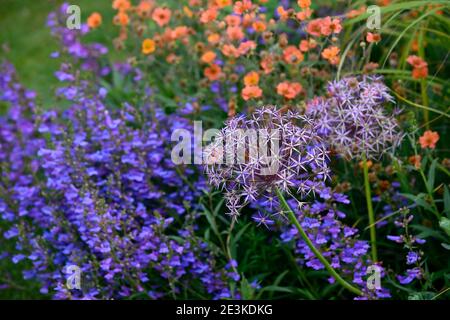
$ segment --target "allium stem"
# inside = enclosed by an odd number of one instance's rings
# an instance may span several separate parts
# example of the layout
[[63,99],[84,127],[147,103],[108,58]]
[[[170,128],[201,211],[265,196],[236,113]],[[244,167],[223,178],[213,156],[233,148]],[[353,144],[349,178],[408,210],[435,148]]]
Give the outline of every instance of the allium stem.
[[330,264],[327,260],[314,245],[300,224],[297,218],[284,197],[281,191],[276,187],[276,193],[280,201],[280,203],[284,211],[286,211],[291,221],[295,226],[299,232],[301,236],[311,250],[324,266],[325,268],[336,281],[345,288],[354,293],[358,295],[363,295],[363,292],[361,290],[350,284],[341,277]]
[[376,238],[376,230],[374,214],[372,202],[371,192],[369,180],[368,169],[368,165],[366,157],[363,152],[362,159],[363,164],[364,180],[365,194],[367,206],[369,221],[370,237],[371,241],[371,245],[372,259],[374,263],[378,261],[377,253]]

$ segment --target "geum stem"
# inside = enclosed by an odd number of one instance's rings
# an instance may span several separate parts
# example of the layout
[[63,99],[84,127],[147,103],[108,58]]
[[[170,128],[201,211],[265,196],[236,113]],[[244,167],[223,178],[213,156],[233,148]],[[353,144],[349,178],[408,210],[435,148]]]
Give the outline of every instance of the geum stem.
[[301,236],[311,250],[324,266],[331,276],[342,286],[352,292],[358,295],[363,295],[363,292],[361,290],[350,284],[341,277],[330,264],[328,261],[314,245],[300,224],[296,217],[294,213],[287,202],[282,193],[277,187],[276,192],[283,210],[287,212],[288,216],[291,221],[295,226],[299,232]]
[[365,154],[363,153],[362,157],[364,177],[364,184],[367,207],[369,222],[370,235],[371,243],[371,249],[373,263],[378,261],[377,249],[376,236],[376,227],[373,207],[372,202],[371,192],[368,171],[368,163]]

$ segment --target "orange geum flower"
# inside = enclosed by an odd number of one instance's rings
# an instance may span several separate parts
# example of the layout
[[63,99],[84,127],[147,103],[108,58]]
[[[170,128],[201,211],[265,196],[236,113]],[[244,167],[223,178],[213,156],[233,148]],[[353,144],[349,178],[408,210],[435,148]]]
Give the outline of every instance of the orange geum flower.
[[318,37],[320,37],[322,34],[322,24],[321,20],[323,19],[314,19],[309,22],[306,28],[307,33],[308,33],[313,36]]
[[247,11],[252,9],[252,2],[249,0],[243,0],[241,1],[236,1],[233,8],[234,13],[238,14],[242,14]]
[[311,5],[311,0],[298,0],[297,2],[299,6],[300,7],[304,9],[310,7]]
[[142,0],[137,7],[137,12],[139,16],[143,18],[147,18],[150,17],[152,8],[153,8],[153,3],[150,1],[146,0]]
[[186,26],[177,26],[173,31],[173,35],[171,36],[175,39],[177,39],[185,37],[189,34],[190,29]]
[[124,12],[120,11],[115,17],[114,15],[113,22],[114,24],[123,26],[128,25],[129,21],[129,16]]
[[201,57],[201,61],[208,64],[212,63],[216,58],[216,54],[212,51],[206,51]]
[[254,86],[258,85],[259,81],[259,75],[257,72],[253,71],[252,71],[248,73],[247,73],[244,78],[244,82],[245,86]]
[[113,5],[112,4],[113,9],[121,11],[125,11],[131,8],[131,4],[129,0],[114,0]]
[[152,39],[145,39],[142,43],[142,53],[146,55],[153,53],[156,49],[156,44],[154,40]]
[[243,27],[251,27],[253,22],[255,21],[255,14],[253,13],[248,13],[243,15],[242,22]]
[[236,27],[240,25],[241,23],[241,18],[238,16],[233,15],[229,15],[225,17],[225,21],[228,26],[231,27]]
[[223,8],[227,6],[230,6],[232,4],[232,0],[217,0],[215,1],[216,5],[220,8]]
[[255,31],[260,33],[265,31],[266,30],[266,26],[264,22],[260,21],[257,21],[253,22],[252,26]]
[[226,31],[227,35],[230,40],[242,40],[245,36],[243,32],[241,27],[228,27]]
[[201,13],[200,18],[200,22],[204,24],[211,22],[216,20],[218,13],[217,9],[215,8],[209,8]]
[[268,56],[264,58],[263,58],[260,63],[261,67],[266,75],[273,71],[273,61],[272,57]]
[[305,52],[309,51],[311,49],[315,48],[317,46],[317,42],[313,39],[308,39],[310,40],[301,40],[300,45],[299,44],[300,51]]
[[278,6],[280,7],[277,7],[277,13],[279,14],[280,18],[280,20],[284,21],[288,19],[289,17],[289,11],[285,10],[282,6]]
[[340,49],[334,45],[323,50],[322,54],[321,54],[323,58],[329,61],[332,65],[336,65],[339,63],[340,59],[339,55]]
[[422,67],[424,68],[414,68],[412,71],[412,76],[414,79],[418,79],[425,78],[428,76],[428,68],[426,67]]
[[87,25],[88,23],[89,28],[94,29],[100,26],[102,22],[102,17],[99,13],[95,12],[89,16],[87,20]]
[[297,64],[303,61],[304,59],[304,57],[300,50],[296,47],[294,46],[288,46],[283,52],[283,58],[286,63],[293,64]]
[[277,85],[277,92],[280,96],[281,95],[287,99],[294,99],[301,91],[302,93],[303,88],[300,83],[294,82],[293,83],[286,81],[282,82]]
[[233,45],[231,44],[225,44],[222,48],[222,50],[221,50],[224,55],[228,57],[232,57],[236,58],[240,56],[239,50]]
[[414,68],[420,68],[427,67],[428,65],[426,61],[424,61],[421,57],[414,55],[412,55],[407,58],[408,65],[409,64]]
[[210,34],[207,38],[208,42],[211,44],[215,44],[219,43],[220,39],[220,35],[217,33],[214,33]]
[[260,86],[246,86],[242,91],[242,98],[246,101],[250,99],[258,98],[262,96],[262,92],[261,88],[258,87]]
[[310,8],[307,8],[297,13],[296,16],[298,20],[303,21],[307,19],[311,16],[313,12]]
[[222,73],[222,71],[219,65],[215,64],[212,64],[212,65],[204,69],[204,74],[210,81],[214,81],[219,79]]
[[419,138],[419,142],[421,146],[421,148],[429,148],[434,149],[436,146],[436,144],[440,138],[438,133],[430,130],[428,130]]
[[407,62],[413,67],[412,76],[415,79],[426,78],[428,75],[428,65],[426,61],[425,61],[421,58],[415,55],[412,55],[407,58]]
[[242,42],[241,42],[238,48],[237,48],[239,55],[244,55],[248,53],[250,51],[256,49],[256,44],[254,41],[250,40]]
[[347,18],[352,18],[357,17],[357,16],[365,13],[366,11],[366,6],[362,6],[361,8],[354,10],[349,11],[346,15]]
[[381,35],[377,33],[374,33],[368,32],[366,36],[366,41],[369,43],[379,43],[377,42],[381,41]]
[[167,25],[169,23],[171,16],[171,10],[167,8],[162,8],[158,7],[153,11],[152,18],[160,27]]
[[341,32],[342,28],[341,23],[340,25],[340,20],[336,18],[332,20],[329,16],[319,20],[321,25],[321,34],[327,36],[328,36],[333,33],[337,34]]
[[414,165],[415,168],[418,169],[420,168],[421,164],[422,157],[419,155],[413,155],[408,158],[409,163],[412,165]]

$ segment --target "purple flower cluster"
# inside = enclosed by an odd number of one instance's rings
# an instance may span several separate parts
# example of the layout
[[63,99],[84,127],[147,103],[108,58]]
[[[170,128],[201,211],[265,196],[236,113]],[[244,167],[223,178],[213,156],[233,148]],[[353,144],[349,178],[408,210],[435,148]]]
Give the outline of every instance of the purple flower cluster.
[[[102,65],[100,58],[108,53],[108,49],[104,46],[98,43],[86,44],[81,41],[82,36],[83,36],[89,32],[89,27],[85,24],[81,24],[79,29],[69,29],[67,26],[67,22],[69,15],[66,11],[70,4],[64,3],[58,10],[49,14],[47,21],[47,26],[50,27],[52,35],[58,39],[63,52],[69,55],[77,62],[79,62],[81,70],[87,70],[92,71],[101,76],[107,75],[110,71],[109,67]],[[55,58],[59,56],[61,52],[56,52],[51,55]],[[60,79],[60,76],[57,72],[56,76]]]
[[410,209],[414,208],[417,204],[412,204],[406,197],[401,194],[400,189],[400,183],[394,181],[386,191],[379,196],[373,198],[374,202],[384,203],[382,219],[377,225],[379,229],[387,224],[387,218],[394,216],[399,217],[394,220],[394,224],[399,230],[399,235],[388,235],[387,239],[403,245],[403,247],[407,249],[406,260],[406,264],[408,267],[404,275],[397,275],[397,278],[401,284],[409,284],[415,279],[421,279],[423,276],[423,270],[421,267],[422,260],[421,258],[423,254],[419,247],[421,245],[426,241],[411,234],[409,225],[414,218],[414,216],[410,213]]
[[409,209],[403,207],[400,217],[394,221],[395,225],[402,230],[399,235],[389,235],[386,237],[390,240],[403,245],[408,251],[406,257],[406,264],[408,267],[404,275],[397,275],[397,278],[401,284],[410,284],[414,279],[423,279],[424,272],[421,266],[422,262],[422,256],[423,254],[419,247],[427,241],[411,234],[410,232],[409,225],[415,216],[409,213]]
[[393,116],[387,114],[383,106],[386,102],[393,102],[393,99],[388,92],[388,88],[383,83],[381,78],[376,76],[364,76],[360,78],[348,77],[328,84],[328,98],[316,98],[309,102],[307,108],[307,113],[316,119],[321,134],[327,137],[331,146],[340,154],[346,157],[360,159],[363,155],[368,159],[376,158],[398,144],[401,139],[398,128],[398,124]]
[[[1,162],[0,207],[1,218],[8,226],[2,235],[15,243],[16,253],[10,257],[14,263],[28,262],[32,267],[24,272],[24,278],[41,281],[41,292],[54,294],[54,298],[121,298],[139,294],[152,298],[159,298],[171,293],[172,298],[188,292],[195,297],[207,295],[214,298],[238,297],[228,285],[240,276],[230,269],[224,268],[206,242],[195,236],[197,211],[195,206],[204,184],[192,168],[176,166],[170,161],[169,144],[171,130],[181,127],[190,127],[185,119],[167,115],[157,107],[150,104],[139,109],[127,105],[120,111],[109,111],[102,100],[103,94],[87,94],[84,89],[90,85],[81,83],[71,100],[74,105],[61,114],[51,110],[39,116],[35,111],[34,95],[17,84],[13,69],[8,63],[2,66],[0,84],[0,99],[9,103],[8,115],[0,117],[0,158]],[[69,290],[66,286],[67,268],[73,265],[79,267],[82,275],[82,290]],[[189,185],[181,177],[186,177],[192,181]]]
[[[368,252],[370,247],[366,240],[358,240],[358,230],[344,224],[341,220],[345,218],[346,214],[337,208],[337,204],[346,204],[350,203],[346,195],[334,192],[328,187],[327,191],[320,194],[321,200],[317,199],[312,204],[306,204],[299,209],[295,211],[298,220],[310,239],[316,247],[330,263],[333,268],[339,271],[340,275],[349,279],[363,291],[366,296],[362,298],[385,298],[390,297],[389,291],[383,288],[375,288],[371,289],[367,287],[368,267],[374,265],[369,258]],[[288,226],[281,235],[282,241],[286,242],[295,241],[295,253],[299,255],[298,263],[306,266],[315,270],[322,270],[324,267],[300,236],[297,230],[294,226]],[[375,267],[381,272],[380,277],[384,276],[384,270],[379,264]],[[333,283],[335,278],[330,277],[328,282]]]
[[206,170],[211,184],[224,190],[228,208],[231,216],[237,217],[241,208],[247,204],[261,199],[277,211],[281,210],[274,195],[275,187],[293,196],[292,189],[303,198],[322,189],[324,182],[329,176],[328,160],[326,149],[317,133],[314,123],[307,117],[291,111],[284,112],[273,107],[264,107],[255,111],[249,120],[242,115],[228,120],[225,127],[215,136],[215,140],[205,149],[204,156],[207,164]]

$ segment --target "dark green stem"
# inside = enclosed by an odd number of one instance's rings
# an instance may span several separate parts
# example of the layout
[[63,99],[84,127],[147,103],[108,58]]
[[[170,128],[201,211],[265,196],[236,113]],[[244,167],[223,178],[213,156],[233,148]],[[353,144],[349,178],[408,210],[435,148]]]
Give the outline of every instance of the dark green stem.
[[369,220],[369,225],[371,244],[371,249],[373,263],[378,261],[377,251],[376,238],[376,230],[373,206],[372,203],[371,191],[370,187],[368,171],[368,165],[366,157],[364,153],[363,153],[362,157],[364,177],[365,196],[366,198],[367,208]]

